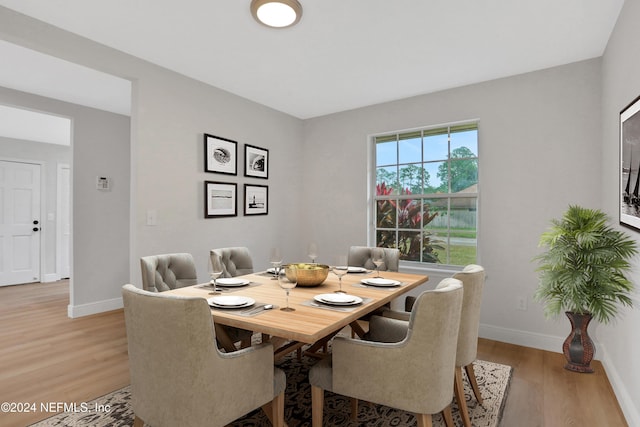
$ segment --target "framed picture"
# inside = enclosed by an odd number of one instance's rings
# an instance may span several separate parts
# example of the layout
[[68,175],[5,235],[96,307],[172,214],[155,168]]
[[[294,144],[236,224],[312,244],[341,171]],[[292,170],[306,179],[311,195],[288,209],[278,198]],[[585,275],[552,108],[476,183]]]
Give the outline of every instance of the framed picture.
[[227,183],[221,182],[205,181],[205,218],[209,218],[231,216],[237,216],[237,183]]
[[244,196],[245,200],[244,205],[244,215],[264,215],[268,214],[268,186],[244,184]]
[[224,138],[208,134],[204,134],[205,156],[205,171],[208,172],[233,175],[237,175],[237,142]]
[[640,97],[639,97],[621,111],[620,118],[620,224],[633,228],[640,231]]
[[245,147],[245,176],[250,177],[254,177],[268,179],[268,163],[269,159],[268,155],[269,153],[267,149],[265,149],[246,144]]

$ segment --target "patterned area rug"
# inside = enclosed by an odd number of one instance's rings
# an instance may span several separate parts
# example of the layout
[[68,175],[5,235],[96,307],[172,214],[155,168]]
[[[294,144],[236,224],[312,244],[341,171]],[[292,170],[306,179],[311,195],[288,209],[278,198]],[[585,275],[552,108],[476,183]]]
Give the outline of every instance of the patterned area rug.
[[[475,362],[475,371],[484,401],[482,406],[478,405],[464,374],[466,399],[472,423],[475,427],[498,427],[511,379],[512,367],[480,360]],[[345,427],[368,426],[382,427],[393,426],[416,426],[417,422],[412,414],[399,410],[366,402],[359,402],[358,423],[350,420],[350,398],[325,391],[324,425]],[[111,410],[97,413],[85,412],[59,414],[33,425],[35,427],[63,426],[68,427],[109,427],[132,426],[133,416],[129,403],[130,399],[129,386],[94,400],[88,404],[92,408],[108,406]],[[317,360],[305,357],[299,362],[293,353],[278,364],[286,373],[287,379],[285,418],[290,427],[311,427],[311,392],[308,380],[308,370]],[[230,425],[234,427],[266,427],[271,425],[263,411],[258,408]],[[454,420],[458,426],[463,425],[454,400],[452,407]],[[438,413],[433,420],[433,425],[439,427],[445,425],[442,416]]]

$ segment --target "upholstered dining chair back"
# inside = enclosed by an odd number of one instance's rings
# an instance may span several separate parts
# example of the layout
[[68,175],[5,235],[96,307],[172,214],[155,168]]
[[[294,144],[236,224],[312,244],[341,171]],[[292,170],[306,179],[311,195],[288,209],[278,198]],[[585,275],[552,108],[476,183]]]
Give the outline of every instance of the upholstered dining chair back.
[[398,249],[390,248],[378,248],[362,246],[351,246],[348,255],[348,266],[363,267],[372,270],[376,268],[371,255],[373,249],[382,249],[384,254],[384,262],[380,269],[382,271],[392,271],[397,272],[399,267],[399,261],[400,253]]
[[215,258],[219,260],[223,267],[223,278],[233,277],[254,273],[252,257],[247,247],[228,247],[226,248],[211,249],[210,253],[211,261],[214,262]]
[[122,289],[128,345],[131,384],[132,406],[136,419],[155,427],[172,426],[223,426],[283,394],[286,381],[283,372],[273,367],[273,350],[271,344],[265,344],[245,349],[229,354],[219,352],[215,343],[215,333],[210,308],[204,298],[183,297],[141,290],[131,285],[125,285]]
[[161,292],[187,286],[191,286],[197,284],[197,276],[195,264],[193,256],[188,253],[173,253],[169,254],[165,254],[141,257],[141,266],[143,289],[152,292]]
[[467,266],[461,271],[452,276],[461,281],[464,289],[464,294],[459,336],[458,335],[457,357],[456,366],[466,366],[476,359],[481,306],[483,290],[485,279],[485,272],[484,268],[478,265],[472,264]]
[[453,392],[456,348],[463,294],[462,284],[458,279],[446,278],[437,289],[426,291],[419,296],[410,317],[404,338],[400,341],[392,343],[367,341],[338,337],[334,339],[331,360],[323,360],[311,368],[309,377],[312,388],[312,400],[317,402],[313,409],[313,426],[320,426],[322,419],[322,390],[329,390],[339,394],[404,410],[426,417],[449,408],[447,412],[449,416]]
[[[460,280],[463,285],[464,293],[457,347],[455,378],[455,385],[454,389],[464,427],[472,427],[466,402],[462,377],[462,368],[466,371],[468,380],[478,403],[482,404],[483,400],[480,388],[476,378],[473,362],[476,360],[480,314],[485,277],[485,270],[481,265],[469,264],[462,271],[454,274],[453,278]],[[393,323],[386,324],[382,321],[377,320],[371,323],[370,334],[376,329],[380,331],[390,339],[398,339],[402,334],[401,328],[395,328]],[[389,311],[383,313],[383,316],[398,319],[408,319],[409,313],[401,313]],[[411,311],[415,301],[414,297],[408,296],[405,303],[407,311]]]

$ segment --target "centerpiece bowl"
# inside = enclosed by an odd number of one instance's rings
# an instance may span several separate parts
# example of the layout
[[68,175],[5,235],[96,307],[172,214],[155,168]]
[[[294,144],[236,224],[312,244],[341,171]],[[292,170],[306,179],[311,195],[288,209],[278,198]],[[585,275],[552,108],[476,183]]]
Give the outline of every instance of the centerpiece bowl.
[[288,264],[284,266],[285,274],[289,279],[293,279],[290,276],[291,266],[295,267],[297,270],[297,286],[308,287],[318,286],[324,282],[328,275],[329,269],[329,265],[310,263],[296,263],[292,264]]

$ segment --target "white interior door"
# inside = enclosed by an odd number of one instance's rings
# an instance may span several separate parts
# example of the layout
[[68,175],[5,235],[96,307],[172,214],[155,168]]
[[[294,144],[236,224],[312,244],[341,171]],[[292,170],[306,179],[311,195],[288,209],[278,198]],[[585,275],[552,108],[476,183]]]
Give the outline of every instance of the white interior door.
[[20,162],[0,161],[0,243],[1,247],[0,256],[0,286],[40,281],[40,230],[41,226],[40,211],[40,165]]

